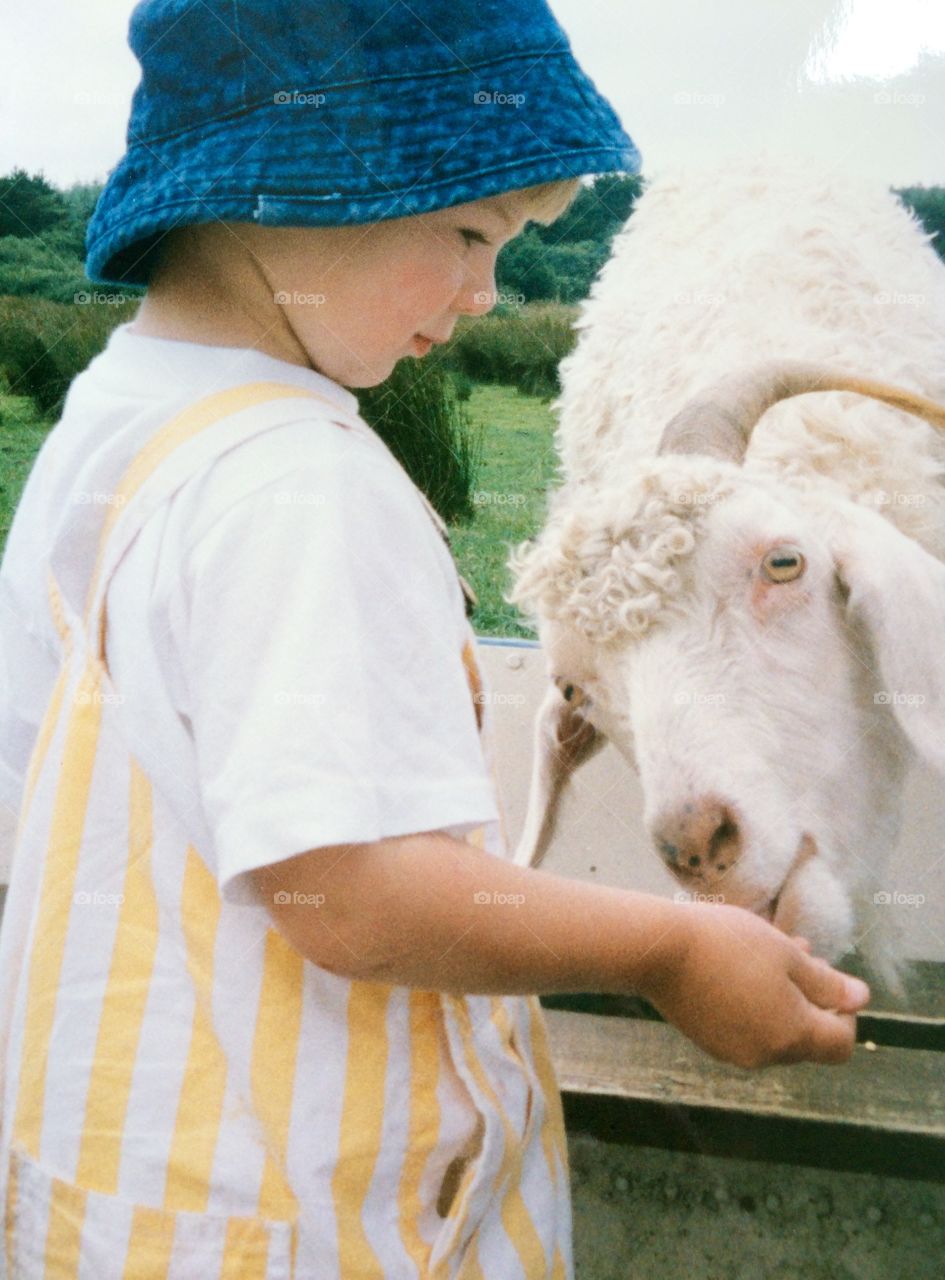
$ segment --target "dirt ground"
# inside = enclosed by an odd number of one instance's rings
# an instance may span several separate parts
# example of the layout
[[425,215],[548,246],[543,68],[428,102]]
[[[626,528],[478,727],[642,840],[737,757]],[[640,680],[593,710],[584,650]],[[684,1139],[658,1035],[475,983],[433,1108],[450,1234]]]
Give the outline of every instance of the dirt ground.
[[576,1280],[945,1280],[945,1186],[936,1183],[800,1168],[790,1165],[730,1159],[607,1144],[586,1135],[570,1133]]

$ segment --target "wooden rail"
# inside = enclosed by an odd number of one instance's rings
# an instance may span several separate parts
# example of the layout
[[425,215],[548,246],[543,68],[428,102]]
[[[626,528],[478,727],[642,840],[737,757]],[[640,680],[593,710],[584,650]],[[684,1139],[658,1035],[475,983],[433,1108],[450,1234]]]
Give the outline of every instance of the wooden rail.
[[587,995],[543,997],[550,1040],[568,1125],[608,1141],[919,1178],[945,1182],[945,965],[930,963],[917,965],[906,1009],[877,991],[869,1013],[858,1017],[858,1042],[850,1062],[839,1066],[802,1064],[751,1071],[718,1063],[661,1020],[643,1000]]

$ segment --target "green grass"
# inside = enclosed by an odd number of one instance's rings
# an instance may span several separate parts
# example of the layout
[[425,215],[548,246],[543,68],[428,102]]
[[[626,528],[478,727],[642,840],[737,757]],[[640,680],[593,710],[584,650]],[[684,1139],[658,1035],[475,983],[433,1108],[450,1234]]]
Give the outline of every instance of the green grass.
[[[450,535],[457,563],[480,600],[471,623],[480,635],[534,637],[514,607],[501,598],[511,585],[506,563],[510,547],[535,534],[543,521],[546,490],[554,478],[553,417],[546,402],[497,384],[476,384],[467,405],[474,424],[482,424],[483,460],[476,484],[473,520],[451,524]],[[52,424],[38,414],[30,398],[0,395],[0,550],[5,541],[14,510],[34,458]]]
[[32,399],[27,396],[0,395],[0,551],[5,543],[15,508],[36,454],[53,424],[39,414]]
[[535,638],[515,608],[501,598],[512,584],[506,565],[510,547],[535,534],[544,520],[546,491],[555,478],[556,457],[553,446],[554,419],[547,402],[495,384],[477,384],[467,404],[472,420],[483,428],[483,461],[476,484],[475,516],[471,521],[451,525],[450,536],[459,569],[478,595],[479,605],[471,621],[475,632],[481,635]]

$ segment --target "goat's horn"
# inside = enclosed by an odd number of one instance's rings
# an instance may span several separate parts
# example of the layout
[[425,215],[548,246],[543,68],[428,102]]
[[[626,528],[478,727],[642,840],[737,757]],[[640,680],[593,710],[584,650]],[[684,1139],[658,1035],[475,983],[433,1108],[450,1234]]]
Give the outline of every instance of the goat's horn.
[[874,380],[854,376],[823,366],[800,362],[784,361],[763,365],[722,378],[691,400],[665,426],[657,452],[661,454],[676,453],[702,453],[738,462],[743,460],[753,429],[765,411],[783,399],[808,393],[840,390],[857,392],[923,418],[934,426],[945,429],[945,407],[907,390]]

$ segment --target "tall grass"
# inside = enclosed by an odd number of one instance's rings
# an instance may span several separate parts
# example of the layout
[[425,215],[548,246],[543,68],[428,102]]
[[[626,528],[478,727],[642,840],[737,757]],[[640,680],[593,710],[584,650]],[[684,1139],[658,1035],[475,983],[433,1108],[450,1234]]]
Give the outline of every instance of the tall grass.
[[438,362],[429,363],[407,358],[397,363],[391,376],[377,387],[358,390],[360,414],[378,433],[446,522],[471,518],[474,511],[473,494],[482,457],[482,430],[473,424],[449,372]]
[[[549,397],[558,393],[557,366],[574,344],[573,322],[578,308],[549,302],[505,309],[485,317],[463,319],[450,343],[422,361],[403,359],[383,385],[358,392],[361,411],[446,521],[470,520],[474,513],[473,497],[482,460],[481,428],[470,420],[466,405],[473,381],[512,385],[527,394]],[[70,383],[105,346],[114,326],[133,320],[140,299],[131,297],[115,302],[80,301],[69,305],[35,297],[0,297],[0,386],[13,395],[30,396],[43,417],[58,417]]]
[[572,327],[578,310],[576,306],[557,303],[532,303],[517,307],[505,307],[483,317],[461,319],[452,339],[442,351],[441,359],[474,381],[501,383],[514,386],[526,394],[548,397],[556,395],[560,389],[557,373],[559,363],[572,349],[576,336]]
[[[139,299],[127,298],[117,303],[82,301],[67,304],[37,298],[1,296],[0,301],[0,377],[7,391],[14,396],[31,396],[42,414],[58,416],[70,383],[104,347],[113,328],[120,323],[133,320]],[[95,295],[78,294],[79,299]]]

